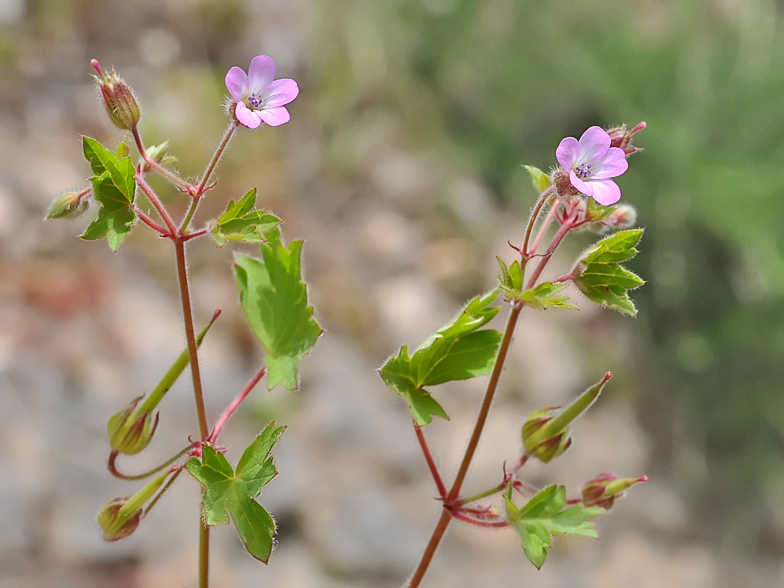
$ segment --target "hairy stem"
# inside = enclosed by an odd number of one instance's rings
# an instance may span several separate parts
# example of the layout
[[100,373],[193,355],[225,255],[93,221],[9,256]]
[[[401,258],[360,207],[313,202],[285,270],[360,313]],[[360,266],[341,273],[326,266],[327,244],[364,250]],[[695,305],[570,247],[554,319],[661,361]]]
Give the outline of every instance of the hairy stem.
[[225,410],[217,420],[212,432],[206,440],[210,443],[215,443],[222,429],[228,420],[260,380],[266,372],[266,366],[263,366],[253,377],[238,395]]
[[527,289],[534,287],[537,280],[551,258],[553,254],[564,238],[574,227],[573,225],[566,221],[558,230],[545,253],[543,255],[537,266],[531,276],[526,286]]
[[153,169],[173,184],[189,192],[194,188],[187,182],[155,161],[155,160],[150,157],[145,148],[140,134],[137,127],[133,127],[132,131],[137,148],[138,151],[149,167]]
[[200,368],[198,360],[198,348],[194,326],[185,253],[185,243],[179,239],[174,239],[175,248],[184,322],[190,363],[197,414],[199,424],[200,438],[205,441],[209,434],[209,429],[203,395]]
[[231,121],[227,127],[201,179],[196,186],[191,203],[179,227],[179,232],[181,235],[186,233],[201,200],[201,198],[209,186],[209,182],[217,166],[229,143],[233,137],[239,125],[238,121]]
[[132,481],[141,480],[151,476],[161,471],[170,465],[180,457],[192,449],[193,445],[190,444],[165,462],[157,467],[144,473],[132,475],[125,474],[119,471],[116,466],[116,460],[118,455],[118,451],[111,451],[108,461],[107,468],[113,476],[123,480]]
[[[480,439],[496,391],[511,342],[513,333],[523,306],[519,303],[515,303],[512,307],[499,350],[498,356],[481,406],[474,429],[454,482],[445,499],[445,505],[456,500],[466,476]],[[425,574],[431,562],[437,548],[448,526],[452,516],[448,510],[444,507],[442,514],[416,570],[409,584],[409,588],[417,588]],[[530,225],[538,212],[535,211]]]
[[556,191],[554,187],[551,186],[541,194],[539,199],[535,205],[528,223],[522,245],[521,250],[523,257],[523,261],[527,261],[529,244],[530,238],[537,218],[543,207],[550,198],[555,195]]
[[136,173],[136,178],[138,186],[147,197],[150,202],[164,221],[170,232],[173,236],[177,231],[177,229],[172,218],[153,190],[143,178],[141,173]]
[[203,519],[200,522],[200,533],[199,537],[200,541],[199,550],[199,588],[208,588],[209,582],[209,557],[210,535],[210,528]]
[[427,443],[422,428],[415,423],[414,428],[428,466],[430,470],[439,493],[439,496],[442,500],[445,499],[447,494],[445,486],[438,470]]

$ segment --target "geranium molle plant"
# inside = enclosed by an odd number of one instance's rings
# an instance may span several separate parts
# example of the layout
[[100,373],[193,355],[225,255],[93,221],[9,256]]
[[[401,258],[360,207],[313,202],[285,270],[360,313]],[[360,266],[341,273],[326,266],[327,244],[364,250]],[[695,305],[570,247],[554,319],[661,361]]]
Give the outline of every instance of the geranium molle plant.
[[296,98],[299,92],[297,83],[291,79],[274,79],[276,74],[276,65],[270,56],[261,55],[252,59],[247,74],[239,67],[232,67],[227,74],[225,80],[226,86],[234,102],[229,106],[237,120],[247,128],[254,129],[265,123],[271,126],[277,126],[287,123],[291,118],[285,106]]
[[[97,215],[80,237],[87,240],[105,239],[114,252],[136,226],[153,231],[174,252],[187,346],[151,391],[131,400],[108,420],[109,454],[107,466],[113,476],[132,482],[151,479],[131,496],[111,499],[99,512],[98,522],[107,541],[116,541],[131,535],[184,470],[203,487],[201,512],[193,516],[198,523],[200,540],[198,577],[200,588],[208,588],[210,527],[232,522],[249,554],[266,563],[271,555],[276,527],[274,519],[255,498],[278,473],[271,452],[286,427],[271,422],[256,436],[233,467],[218,439],[229,418],[265,376],[268,390],[280,384],[291,391],[298,387],[299,362],[316,343],[322,331],[315,319],[302,278],[300,260],[303,241],[284,242],[280,227],[281,220],[274,214],[256,206],[257,188],[227,199],[225,211],[215,218],[196,221],[200,204],[215,187],[214,174],[234,135],[241,127],[278,126],[291,120],[285,105],[298,95],[297,83],[290,79],[274,80],[276,68],[273,59],[264,55],[253,58],[248,75],[236,66],[225,77],[232,100],[229,123],[202,175],[193,184],[168,166],[174,159],[168,152],[168,142],[146,147],[139,126],[143,112],[135,95],[114,70],[105,74],[97,60],[92,60],[101,101],[113,125],[126,132],[140,156],[134,161],[126,141],[110,149],[92,137],[82,137],[83,151],[92,171],[87,187],[58,196],[50,207],[46,218],[76,217],[92,202],[98,208]],[[204,321],[193,313],[186,250],[194,240],[210,237],[219,248],[231,241],[259,246],[259,256],[236,255],[233,259],[240,306],[265,352],[263,364],[230,404],[213,420],[206,412],[198,348],[220,313],[218,309],[197,335],[196,324]],[[165,395],[189,366],[198,427],[183,443],[184,447],[147,472],[128,473],[118,461],[146,450],[159,424],[165,426]],[[153,173],[167,181],[173,196],[166,205],[147,180]]]
[[[526,165],[539,196],[528,222],[520,247],[512,246],[515,258],[510,264],[498,257],[500,269],[497,288],[470,300],[456,316],[412,352],[406,344],[378,370],[385,383],[406,402],[412,416],[414,430],[441,501],[441,516],[407,587],[418,588],[448,527],[454,520],[485,528],[512,528],[527,558],[537,567],[543,566],[555,534],[597,538],[595,519],[611,507],[624,491],[648,477],[620,478],[605,472],[586,483],[581,495],[556,482],[539,489],[521,478],[525,464],[533,458],[546,464],[562,455],[573,444],[572,430],[575,420],[595,403],[613,375],[608,372],[565,407],[550,407],[535,411],[523,421],[519,440],[520,456],[513,465],[499,464],[502,478],[488,482],[485,490],[466,497],[461,492],[498,386],[516,326],[526,308],[540,311],[579,310],[566,289],[570,283],[589,301],[630,316],[638,312],[628,294],[644,281],[621,264],[635,256],[643,231],[630,226],[636,222],[636,212],[630,204],[617,204],[622,194],[614,180],[628,169],[627,157],[640,149],[630,146],[631,135],[646,127],[644,122],[627,132],[625,126],[606,131],[596,125],[586,130],[579,140],[571,136],[562,140],[555,151],[559,166],[550,174]],[[437,466],[426,439],[425,429],[435,417],[450,419],[447,410],[430,390],[444,383],[490,375],[478,417],[453,483],[447,484]],[[607,235],[579,254],[570,271],[560,276],[543,278],[543,272],[565,238],[576,229],[590,229]],[[508,311],[503,333],[486,326],[501,311],[495,302],[500,298]],[[494,497],[498,504],[485,503]]]

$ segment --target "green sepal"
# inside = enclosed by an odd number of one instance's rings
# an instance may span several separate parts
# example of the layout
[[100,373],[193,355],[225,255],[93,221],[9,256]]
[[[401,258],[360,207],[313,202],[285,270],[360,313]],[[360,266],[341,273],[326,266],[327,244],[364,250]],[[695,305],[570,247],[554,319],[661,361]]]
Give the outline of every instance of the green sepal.
[[204,486],[203,503],[204,522],[211,526],[233,522],[243,543],[250,554],[264,563],[268,562],[273,546],[273,536],[276,530],[275,522],[269,513],[255,500],[261,490],[278,474],[270,451],[286,427],[277,427],[272,421],[244,452],[235,471],[223,455],[208,445],[202,446],[202,458],[191,457],[186,463],[186,470]]
[[[83,149],[85,157],[90,163],[95,176],[91,178],[95,199],[100,206],[98,217],[92,222],[80,237],[87,240],[94,240],[106,237],[110,248],[115,252],[130,231],[136,219],[133,204],[136,186],[134,167],[129,157],[118,158],[115,153],[107,149],[96,140],[85,136],[83,140]],[[118,146],[118,153],[124,153],[124,149]]]
[[411,355],[405,345],[378,370],[383,381],[406,401],[417,425],[422,426],[429,424],[434,415],[449,420],[448,414],[425,388],[457,380],[462,380],[490,373],[494,367],[502,335],[493,329],[482,329],[497,313],[499,309],[491,306],[499,291],[494,290],[483,296],[479,296],[471,300],[458,315],[427,340]]
[[544,282],[531,289],[527,289],[520,294],[519,299],[529,306],[536,309],[541,310],[552,308],[562,308],[578,310],[580,309],[569,301],[568,296],[557,296],[555,295],[565,288],[565,284],[548,282]]
[[531,176],[534,188],[541,194],[552,185],[552,180],[549,175],[538,168],[533,166],[526,165],[522,166],[528,171]]
[[552,534],[594,538],[598,537],[593,519],[604,512],[604,509],[596,507],[585,507],[579,503],[566,508],[566,491],[564,486],[552,485],[540,491],[523,506],[519,508],[511,501],[511,488],[505,493],[505,503],[508,520],[517,531],[526,556],[538,569],[543,565],[553,541]]
[[592,198],[588,198],[587,201],[586,220],[593,222],[597,222],[603,220],[611,215],[618,207],[614,205],[606,206],[599,204]]
[[517,259],[511,265],[507,265],[499,256],[497,259],[501,272],[497,279],[498,285],[506,300],[510,301],[519,299],[523,288],[522,283],[523,278],[521,266]]
[[226,211],[217,219],[210,222],[210,232],[213,239],[218,246],[222,247],[229,241],[239,241],[249,243],[261,243],[266,242],[265,233],[277,227],[281,221],[277,216],[262,210],[254,210],[257,192],[255,187],[236,203],[233,199],[229,201]]
[[571,275],[571,279],[580,291],[593,301],[604,307],[610,308],[622,313],[634,316],[638,312],[628,295],[628,291],[645,283],[640,277],[621,266],[620,263],[633,257],[639,252],[635,247],[644,233],[642,229],[632,229],[618,232],[603,239],[582,253]]
[[287,247],[282,244],[279,229],[275,228],[267,234],[268,242],[261,245],[263,260],[241,255],[235,256],[235,275],[245,316],[266,351],[267,377],[267,387],[271,390],[281,382],[288,391],[298,387],[298,369],[300,360],[310,351],[323,331],[313,316],[314,310],[308,302],[306,285],[301,276],[301,240],[292,241]]

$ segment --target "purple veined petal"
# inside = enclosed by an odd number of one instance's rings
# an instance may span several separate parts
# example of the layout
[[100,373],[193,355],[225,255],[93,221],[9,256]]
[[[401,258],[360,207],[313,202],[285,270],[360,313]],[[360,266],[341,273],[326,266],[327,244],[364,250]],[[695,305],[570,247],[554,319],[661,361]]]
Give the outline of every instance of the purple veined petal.
[[619,201],[621,197],[621,191],[617,184],[611,180],[592,181],[593,191],[592,197],[600,204],[606,206],[611,205]]
[[584,132],[579,141],[581,154],[580,157],[581,162],[592,162],[597,159],[603,157],[607,152],[611,144],[611,139],[608,133],[598,126],[592,126]]
[[579,159],[580,153],[580,145],[576,138],[572,137],[566,137],[560,142],[558,147],[556,150],[556,156],[559,163],[566,170],[571,169],[574,163]]
[[293,101],[298,96],[299,90],[297,83],[291,79],[279,79],[274,81],[270,84],[265,92],[266,97],[264,101],[265,108],[273,108],[285,105]]
[[623,149],[611,147],[605,156],[595,161],[593,169],[595,170],[590,179],[601,180],[618,176],[624,173],[628,168],[628,162],[625,156]]
[[263,121],[270,126],[279,126],[290,121],[290,115],[288,111],[284,106],[256,111]]
[[261,55],[253,58],[250,64],[248,72],[249,83],[251,92],[262,92],[270,83],[274,79],[276,72],[276,66],[274,60],[270,57],[265,55]]
[[248,94],[249,84],[248,76],[246,74],[241,68],[234,66],[227,73],[225,79],[226,86],[230,94],[235,100],[240,101]]
[[260,126],[262,119],[259,115],[261,111],[252,111],[246,107],[246,105],[242,102],[237,102],[235,110],[235,115],[238,121],[249,129],[254,129]]

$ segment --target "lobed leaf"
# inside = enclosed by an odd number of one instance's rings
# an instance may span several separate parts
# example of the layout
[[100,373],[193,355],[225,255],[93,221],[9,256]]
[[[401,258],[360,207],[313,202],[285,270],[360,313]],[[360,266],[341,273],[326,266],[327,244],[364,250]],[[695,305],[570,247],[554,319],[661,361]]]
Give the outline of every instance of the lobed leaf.
[[[96,201],[100,206],[98,217],[91,223],[81,236],[85,240],[94,240],[106,237],[110,248],[115,251],[131,230],[136,218],[133,208],[136,187],[135,170],[130,158],[126,156],[119,159],[115,153],[107,149],[96,140],[85,136],[83,140],[83,151],[95,175],[91,180]],[[116,152],[120,154],[126,153],[128,147],[121,144]]]
[[528,501],[523,507],[519,508],[511,501],[511,491],[506,492],[505,501],[508,519],[516,529],[526,556],[537,568],[541,568],[547,557],[547,551],[552,545],[552,534],[597,538],[594,519],[605,511],[597,507],[585,507],[580,503],[564,508],[566,504],[566,492],[564,486],[553,485],[543,489]]
[[534,166],[524,165],[523,167],[528,171],[531,176],[534,187],[540,194],[552,185],[552,181],[549,175]]
[[229,241],[237,241],[249,243],[261,243],[266,242],[265,234],[279,225],[281,221],[277,216],[262,210],[254,210],[257,191],[255,187],[236,203],[233,199],[229,201],[226,211],[217,219],[210,224],[210,232],[213,239],[221,248]]
[[241,255],[235,257],[235,275],[244,312],[254,332],[266,350],[267,376],[267,387],[271,390],[281,382],[289,390],[297,389],[299,362],[312,348],[323,331],[313,316],[314,309],[308,302],[306,285],[302,279],[300,262],[302,241],[294,241],[287,247],[281,244],[280,232],[277,228],[268,232],[269,242],[261,245],[263,260]]
[[233,522],[243,543],[250,554],[266,564],[271,554],[276,526],[271,516],[255,499],[261,491],[277,474],[271,451],[285,427],[277,427],[272,421],[244,452],[235,471],[223,455],[208,445],[202,446],[202,458],[191,457],[186,463],[186,469],[204,487],[203,502],[204,521],[211,526]]
[[551,282],[543,282],[532,289],[528,289],[520,293],[519,298],[526,304],[536,309],[543,310],[549,308],[564,308],[578,310],[580,309],[569,301],[568,296],[557,296],[555,295],[565,288],[565,284],[555,284]]
[[591,300],[605,307],[634,316],[638,312],[628,295],[628,291],[644,284],[644,280],[618,263],[635,257],[638,251],[635,247],[643,234],[643,229],[634,230],[620,231],[601,240],[582,254],[575,269],[572,273],[572,280],[579,290]]
[[449,381],[462,380],[490,373],[494,365],[502,335],[493,329],[482,329],[497,313],[499,309],[491,306],[499,291],[493,290],[488,294],[472,299],[456,317],[427,340],[410,357],[408,347],[404,346],[379,369],[380,376],[392,389],[406,401],[416,423],[420,426],[429,425],[434,415],[448,420],[448,415],[441,405],[432,397],[426,387],[442,384]]

